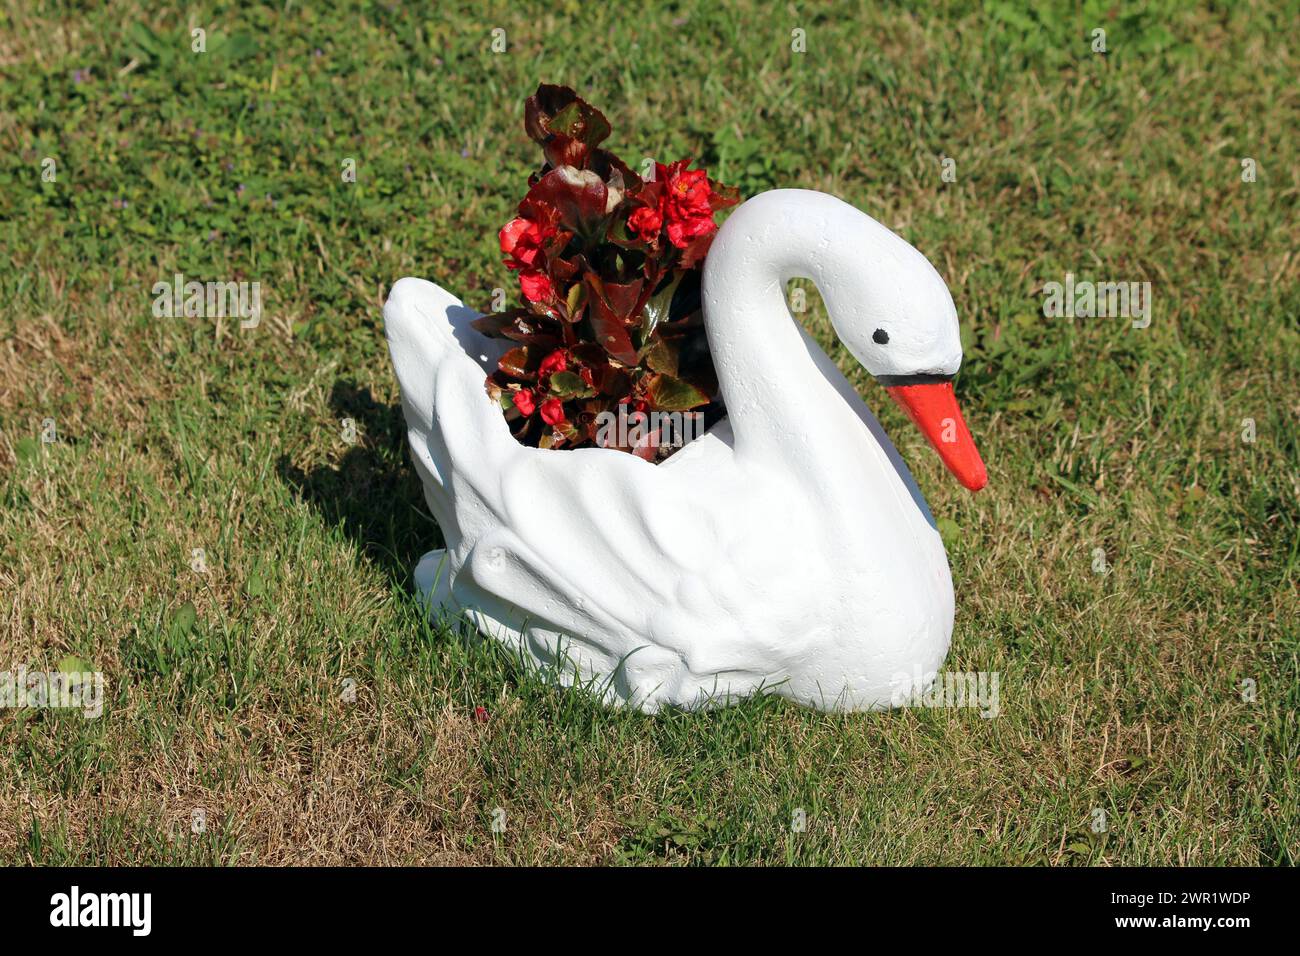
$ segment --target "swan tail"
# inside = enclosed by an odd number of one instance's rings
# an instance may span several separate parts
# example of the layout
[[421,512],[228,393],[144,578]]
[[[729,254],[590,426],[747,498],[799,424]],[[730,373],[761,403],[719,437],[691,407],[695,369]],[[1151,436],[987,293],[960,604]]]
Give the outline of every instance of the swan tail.
[[429,505],[451,549],[468,529],[460,528],[450,488],[453,477],[481,482],[481,476],[497,474],[508,464],[508,455],[518,448],[498,407],[487,394],[483,383],[503,350],[502,344],[479,333],[471,324],[480,314],[464,306],[458,298],[428,280],[405,277],[393,285],[384,308],[385,333],[400,392],[412,457]]
[[409,425],[428,428],[433,419],[435,373],[448,355],[461,350],[456,338],[456,326],[463,323],[466,327],[478,315],[463,306],[457,297],[427,280],[407,277],[400,280],[392,287],[383,310],[385,331],[393,365],[400,389]]

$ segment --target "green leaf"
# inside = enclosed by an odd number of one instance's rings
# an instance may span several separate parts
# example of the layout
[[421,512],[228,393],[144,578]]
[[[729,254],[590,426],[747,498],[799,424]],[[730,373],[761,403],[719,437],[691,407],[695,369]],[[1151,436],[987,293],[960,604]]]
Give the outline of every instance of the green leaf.
[[177,609],[172,618],[171,623],[172,633],[179,637],[187,636],[194,628],[197,618],[196,608],[192,602],[186,602]]
[[1117,769],[1123,776],[1134,772],[1149,764],[1148,758],[1139,755],[1128,758],[1120,762]]
[[586,301],[587,297],[587,286],[579,281],[572,286],[567,297],[566,306],[569,322],[576,322]]
[[[173,59],[171,52],[176,43],[170,43],[162,41],[155,32],[143,23],[135,23],[129,33],[127,47],[136,59],[146,64],[153,60],[164,61]],[[188,49],[188,42],[184,45]]]
[[655,408],[668,411],[684,411],[709,403],[709,397],[689,383],[670,375],[661,373],[652,376],[646,393]]
[[35,460],[39,457],[40,449],[39,441],[29,436],[18,440],[15,446],[15,451],[17,459],[22,462],[30,462]]
[[259,51],[259,45],[257,39],[249,32],[240,32],[231,36],[223,51],[227,59],[235,63],[254,55]]
[[643,327],[646,336],[650,335],[656,326],[685,319],[701,309],[700,269],[678,269],[669,283],[656,291],[647,304],[643,316]]
[[1097,495],[1091,491],[1067,479],[1060,475],[1049,472],[1047,477],[1071,492],[1088,506],[1095,509],[1099,506],[1100,501]]
[[679,375],[679,348],[677,343],[661,336],[655,336],[648,345],[641,350],[641,357],[645,364],[654,371],[674,376]]
[[84,683],[83,674],[93,673],[94,669],[92,665],[80,657],[73,655],[69,655],[60,660],[57,670],[65,679],[66,686],[71,690],[76,690]]
[[673,297],[685,273],[679,273],[668,285],[653,294],[647,301],[642,313],[641,329],[643,342],[649,343],[657,327],[662,323],[670,320],[671,308]]
[[593,393],[579,375],[570,371],[554,372],[550,377],[550,391],[558,397],[565,399],[576,397],[590,397]]
[[79,674],[93,671],[93,667],[83,659],[72,654],[61,659],[58,665],[58,672],[62,674]]
[[265,592],[265,583],[260,570],[260,564],[256,564],[250,572],[245,582],[245,591],[248,597],[253,598],[262,596]]
[[576,99],[554,115],[547,124],[550,131],[570,137],[590,146],[597,144],[609,136],[611,129],[607,119],[599,112],[580,99]]

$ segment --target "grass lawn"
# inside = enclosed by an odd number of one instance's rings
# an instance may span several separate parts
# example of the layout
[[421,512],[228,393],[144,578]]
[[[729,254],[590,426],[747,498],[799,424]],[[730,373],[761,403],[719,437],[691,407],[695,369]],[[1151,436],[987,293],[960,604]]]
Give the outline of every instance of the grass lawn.
[[[1300,364],[1295,3],[1175,4],[1056,3],[1059,15],[1021,13],[1018,3],[954,4],[932,21],[894,5],[478,3],[356,6],[112,4],[95,12],[4,0],[0,30],[0,668],[53,669],[72,656],[104,672],[107,702],[99,720],[55,710],[0,709],[0,863],[577,863],[1294,864],[1300,856],[1300,673],[1297,668]],[[406,274],[431,277],[486,311],[493,288],[512,285],[495,243],[538,157],[522,129],[522,101],[541,80],[570,84],[608,114],[624,158],[693,156],[747,196],[778,185],[832,191],[894,228],[929,257],[952,288],[967,350],[956,388],[991,475],[987,490],[969,495],[837,343],[832,352],[875,408],[917,475],[947,539],[959,609],[947,669],[1000,674],[1000,715],[945,708],[831,716],[765,698],[706,714],[611,712],[517,668],[503,651],[422,619],[409,588],[413,563],[440,540],[409,464],[379,314],[389,285]],[[266,314],[255,329],[228,318],[154,318],[154,284],[180,273],[190,280],[259,281]],[[1066,277],[1152,284],[1152,319],[1044,317],[1043,285]],[[829,349],[834,335],[812,288],[807,325]]]

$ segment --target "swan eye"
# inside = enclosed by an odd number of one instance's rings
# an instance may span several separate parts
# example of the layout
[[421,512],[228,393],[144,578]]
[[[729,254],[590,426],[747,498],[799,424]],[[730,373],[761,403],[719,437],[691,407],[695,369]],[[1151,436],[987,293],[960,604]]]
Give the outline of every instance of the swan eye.
[[881,345],[886,345],[889,341],[889,334],[883,329],[878,328],[874,332],[872,338],[874,342]]

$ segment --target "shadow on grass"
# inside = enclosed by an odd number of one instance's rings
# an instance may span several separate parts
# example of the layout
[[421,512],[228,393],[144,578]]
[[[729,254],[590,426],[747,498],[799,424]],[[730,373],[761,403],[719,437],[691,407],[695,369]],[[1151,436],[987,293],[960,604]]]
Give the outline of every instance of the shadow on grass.
[[334,384],[329,402],[337,420],[352,419],[356,424],[357,441],[336,464],[324,464],[305,471],[283,455],[276,466],[280,477],[331,524],[338,526],[393,582],[410,591],[412,571],[423,552],[441,546],[441,537],[434,519],[427,513],[419,480],[409,462],[402,407],[377,402],[368,388],[360,388],[350,381],[339,380]]

